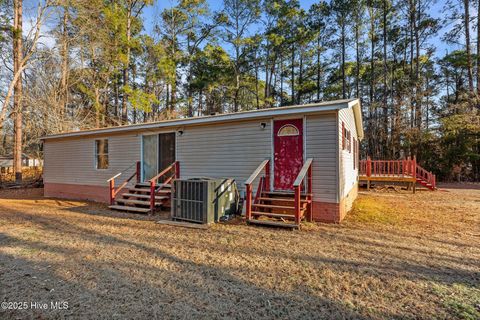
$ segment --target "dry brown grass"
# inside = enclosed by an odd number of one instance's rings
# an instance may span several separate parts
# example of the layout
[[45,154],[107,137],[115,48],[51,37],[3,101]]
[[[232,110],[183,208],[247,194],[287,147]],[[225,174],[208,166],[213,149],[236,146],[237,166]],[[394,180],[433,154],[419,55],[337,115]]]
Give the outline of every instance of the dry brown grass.
[[0,318],[100,318],[105,319],[206,318],[251,318],[420,319],[478,319],[480,304],[480,191],[466,188],[433,192],[401,193],[361,193],[354,210],[341,225],[309,224],[301,231],[289,231],[237,225],[216,225],[207,230],[186,229],[156,224],[146,217],[111,212],[101,205],[84,202],[44,199],[39,191],[0,191],[0,301],[67,301],[70,309],[61,311],[44,310],[0,311]]

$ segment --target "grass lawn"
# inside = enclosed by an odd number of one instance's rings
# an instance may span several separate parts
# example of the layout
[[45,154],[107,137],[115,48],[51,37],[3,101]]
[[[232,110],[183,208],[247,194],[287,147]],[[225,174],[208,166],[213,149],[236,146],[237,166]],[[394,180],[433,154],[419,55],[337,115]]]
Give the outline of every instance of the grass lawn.
[[[188,229],[155,224],[150,217],[111,212],[100,204],[42,198],[42,189],[30,190],[0,191],[0,301],[28,302],[28,310],[0,310],[0,319],[100,318],[104,319],[225,318],[259,319],[263,318],[406,319],[480,319],[480,189],[469,185],[462,188],[451,186],[436,192],[420,191],[415,194],[399,192],[361,192],[353,210],[342,224],[307,224],[300,232],[249,226],[241,224],[215,225],[207,230]],[[50,301],[67,301],[68,310],[51,310]],[[49,310],[31,309],[31,302],[48,303]]]

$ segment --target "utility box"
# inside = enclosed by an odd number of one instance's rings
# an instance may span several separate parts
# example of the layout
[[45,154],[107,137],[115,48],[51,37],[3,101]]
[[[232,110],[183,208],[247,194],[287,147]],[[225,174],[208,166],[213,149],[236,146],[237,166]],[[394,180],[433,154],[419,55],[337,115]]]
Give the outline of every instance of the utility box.
[[174,185],[171,210],[172,219],[207,224],[217,222],[223,216],[236,214],[238,210],[239,198],[238,190],[234,179],[224,178],[193,178],[191,179],[178,179],[174,181]]

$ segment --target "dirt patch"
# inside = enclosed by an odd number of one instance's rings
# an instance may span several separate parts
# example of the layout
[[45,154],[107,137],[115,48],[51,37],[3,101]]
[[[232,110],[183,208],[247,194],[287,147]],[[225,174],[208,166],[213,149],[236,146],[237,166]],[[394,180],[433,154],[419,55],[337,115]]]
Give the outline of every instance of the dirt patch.
[[153,223],[151,217],[111,212],[103,205],[86,202],[42,198],[40,190],[0,191],[0,301],[35,302],[67,301],[68,310],[0,310],[0,319],[30,318],[98,318],[121,319],[192,318],[251,318],[422,319],[477,319],[480,315],[478,307],[480,303],[480,229],[480,205],[478,189],[449,189],[445,192],[390,193],[368,192],[361,193],[353,211],[341,225],[321,224],[308,224],[299,232],[248,226],[241,224],[215,225],[207,230],[187,229]]

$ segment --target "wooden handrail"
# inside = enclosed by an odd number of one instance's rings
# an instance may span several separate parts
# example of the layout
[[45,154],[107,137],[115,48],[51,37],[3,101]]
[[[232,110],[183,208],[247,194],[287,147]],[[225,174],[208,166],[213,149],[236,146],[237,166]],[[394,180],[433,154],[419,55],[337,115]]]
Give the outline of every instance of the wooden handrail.
[[[109,182],[109,192],[110,204],[112,205],[114,204],[116,195],[136,176],[137,178],[137,184],[140,180],[140,161],[138,161],[131,165],[127,168],[121,172],[108,179],[107,182]],[[136,169],[134,173],[128,178],[116,189],[115,188],[115,179],[122,175],[125,172],[130,169],[133,165],[136,165]]]
[[[294,192],[294,197],[295,203],[294,201],[295,224],[299,225],[301,220],[301,186],[306,176],[307,178],[307,184],[306,191],[307,197],[310,201],[310,195],[312,191],[312,172],[311,165],[312,167],[313,158],[308,158],[305,162],[295,180],[293,184]],[[309,203],[309,219],[311,219],[312,211],[312,205],[313,204]]]
[[165,175],[168,171],[172,170],[173,167],[175,167],[178,161],[176,161],[174,162],[162,171],[148,181],[153,182],[151,181],[156,182],[161,176]]
[[293,184],[293,187],[300,186],[306,175],[310,166],[311,166],[313,159],[314,158],[310,158],[306,160],[296,179]]
[[270,159],[266,159],[261,163],[245,182],[246,192],[245,198],[246,202],[246,221],[251,220],[252,214],[251,216],[252,208],[252,197],[253,189],[252,184],[258,176],[263,169],[265,169],[265,178],[261,182],[263,187],[268,191],[270,187]]
[[[150,186],[150,210],[153,215],[155,208],[155,198],[157,191],[162,189],[166,185],[172,181],[172,180],[180,178],[180,165],[179,161],[174,161],[173,163],[159,173],[154,177],[149,180]],[[174,170],[173,171],[172,175],[166,179],[162,183],[159,187],[156,187],[156,184],[159,178],[167,174],[170,170]]]
[[256,179],[259,174],[265,167],[269,162],[271,160],[267,159],[263,161],[251,175],[246,181],[245,184],[251,184]]
[[125,169],[108,179],[107,182],[109,182],[114,179],[115,179],[120,176],[124,173],[130,169],[135,165],[137,165],[138,167],[139,161],[138,161],[136,162],[135,162]]

